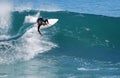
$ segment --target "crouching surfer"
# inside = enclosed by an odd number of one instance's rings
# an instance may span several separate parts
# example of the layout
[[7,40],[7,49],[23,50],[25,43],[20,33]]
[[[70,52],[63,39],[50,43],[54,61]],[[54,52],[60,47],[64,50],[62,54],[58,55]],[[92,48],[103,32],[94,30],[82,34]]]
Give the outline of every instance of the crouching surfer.
[[40,17],[37,19],[38,31],[41,36],[43,34],[40,32],[40,28],[43,24],[44,27],[45,25],[49,24],[48,19],[44,19],[41,17]]

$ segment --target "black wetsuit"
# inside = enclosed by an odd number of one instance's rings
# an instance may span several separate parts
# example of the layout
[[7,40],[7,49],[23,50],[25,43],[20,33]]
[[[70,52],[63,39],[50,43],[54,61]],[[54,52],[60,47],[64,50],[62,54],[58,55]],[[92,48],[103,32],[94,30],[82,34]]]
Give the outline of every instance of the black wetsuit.
[[40,27],[42,24],[42,22],[46,22],[44,23],[48,22],[47,18],[45,21],[43,18],[38,18],[37,21],[38,27],[38,31],[40,35],[42,35],[39,29],[40,29]]

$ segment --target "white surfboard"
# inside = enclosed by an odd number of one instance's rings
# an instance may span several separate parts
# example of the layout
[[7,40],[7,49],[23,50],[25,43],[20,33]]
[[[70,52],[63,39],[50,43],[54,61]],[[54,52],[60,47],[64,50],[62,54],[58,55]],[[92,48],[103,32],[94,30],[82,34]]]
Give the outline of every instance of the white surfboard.
[[[57,23],[58,19],[48,19],[49,24],[47,25],[42,26],[44,25],[42,25],[40,29],[44,29],[54,26],[55,23]],[[38,32],[38,28],[36,23],[35,25],[28,29],[26,33],[32,34],[37,32],[38,34],[37,30]]]
[[56,23],[57,23],[58,19],[48,19],[49,24],[45,25],[43,25],[39,28],[42,29],[48,28],[52,26]]
[[[54,19],[48,19],[49,24],[48,25],[44,25],[43,27],[43,25],[39,28],[42,29],[48,28],[52,26],[59,21],[57,20],[59,19],[52,18]],[[26,16],[25,19],[25,23],[36,23],[36,22],[38,18],[37,16]],[[36,26],[37,26],[37,24],[33,25]]]

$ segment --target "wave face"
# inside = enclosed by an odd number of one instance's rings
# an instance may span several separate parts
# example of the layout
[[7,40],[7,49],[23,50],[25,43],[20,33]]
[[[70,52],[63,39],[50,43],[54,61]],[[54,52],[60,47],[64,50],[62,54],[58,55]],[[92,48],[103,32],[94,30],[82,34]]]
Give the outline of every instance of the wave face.
[[[16,52],[16,48],[18,48],[23,52],[23,44],[24,46],[25,44],[28,49],[28,53],[31,49],[32,51],[32,46],[34,42],[34,41],[38,44],[34,46],[40,45],[38,43],[40,42],[42,47],[41,39],[43,39],[43,43],[44,42],[48,44],[45,45],[49,44],[49,38],[50,40],[51,45],[55,45],[52,42],[55,42],[60,48],[56,49],[62,51],[60,53],[72,55],[76,55],[80,57],[93,57],[94,54],[97,59],[98,55],[99,54],[106,59],[108,59],[106,57],[102,56],[103,54],[112,56],[113,55],[117,56],[119,58],[117,54],[119,50],[120,46],[120,35],[119,30],[120,22],[120,18],[116,17],[109,17],[98,15],[85,14],[70,12],[65,11],[51,12],[47,12],[43,11],[40,13],[41,15],[42,16],[46,18],[58,18],[59,20],[59,22],[52,28],[46,31],[43,30],[46,36],[38,38],[40,36],[35,34],[34,33],[37,31],[33,30],[30,30],[33,25],[32,23],[27,23],[25,22],[25,18],[28,16],[39,16],[39,13],[40,12],[32,10],[28,11],[18,12],[19,11],[12,12],[12,20],[9,31],[6,36],[5,34],[4,34],[0,36],[1,50],[2,57],[0,58],[4,57],[3,55],[6,50],[9,54],[9,47],[12,51],[14,49],[15,51],[13,52]],[[48,43],[46,42],[44,40],[45,40],[48,39]],[[27,46],[27,45],[31,44],[31,46],[29,47],[28,47]],[[26,42],[30,39],[32,41],[28,42]],[[16,53],[20,53],[21,55],[21,51]],[[31,35],[31,31],[35,31],[33,32],[32,33]],[[85,54],[88,53],[89,51],[89,54]],[[7,54],[6,52],[5,57]],[[110,58],[113,59],[114,57]],[[51,36],[50,38],[48,37]],[[70,50],[70,54],[69,52]]]
[[[115,60],[119,61],[116,59],[120,58],[119,54],[120,42],[120,32],[119,34],[120,18],[118,17],[110,17],[99,15],[86,14],[78,13],[64,11],[60,11],[58,12],[41,12],[41,15],[45,17],[58,18],[59,20],[58,24],[57,22],[56,31],[57,31],[55,35],[52,37],[52,41],[58,44],[61,47],[59,48],[60,52],[58,53],[63,54],[74,55],[80,57],[89,58],[93,58],[103,60]],[[111,56],[109,57],[104,57],[106,56]]]
[[[95,15],[89,14],[79,13],[64,11],[57,11],[53,12],[43,11],[40,12],[36,10],[27,10],[25,11],[20,11],[22,12],[17,11],[11,12],[10,21],[10,25],[6,26],[4,30],[1,28],[0,31],[4,32],[3,31],[7,30],[7,32],[5,33],[1,33],[0,38],[0,68],[1,74],[0,72],[0,77],[9,77],[13,78],[22,77],[32,77],[37,78],[41,77],[46,78],[77,78],[81,77],[86,78],[97,78],[95,77],[102,78],[118,78],[120,77],[118,73],[120,72],[120,68],[119,67],[120,63],[119,58],[120,60],[120,31],[119,33],[120,25],[120,18],[118,17],[111,17],[99,15]],[[40,15],[45,18],[56,18],[60,20],[52,27],[41,31],[43,33],[43,37],[39,35],[36,28],[33,23],[29,23],[25,21],[27,16],[28,17],[36,17],[40,16]],[[0,21],[4,21],[1,18]],[[0,28],[1,26],[2,28],[2,24],[0,24]],[[14,64],[12,66],[11,63],[12,63]],[[6,68],[5,70],[2,68]],[[4,73],[1,72],[4,71]]]

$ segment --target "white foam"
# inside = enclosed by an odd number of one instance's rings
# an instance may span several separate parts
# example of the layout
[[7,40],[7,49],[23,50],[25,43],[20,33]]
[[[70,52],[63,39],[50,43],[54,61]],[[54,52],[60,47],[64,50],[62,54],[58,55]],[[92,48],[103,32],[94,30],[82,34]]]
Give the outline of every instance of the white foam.
[[0,63],[11,63],[16,61],[25,60],[29,60],[33,58],[35,58],[33,57],[39,53],[47,52],[48,51],[52,49],[53,48],[57,47],[58,46],[54,43],[48,40],[50,39],[44,36],[40,36],[40,35],[37,30],[37,27],[34,27],[28,30],[27,31],[22,37],[16,40],[4,42],[0,42]]
[[15,48],[17,47],[13,46],[14,45],[10,42],[0,42],[0,64],[3,63],[9,63],[13,61],[14,61],[14,55],[15,53],[14,52],[16,51],[13,51],[17,49]]
[[35,23],[38,17],[32,16],[28,15],[30,16],[26,16],[25,19],[25,21],[23,22],[28,23]]
[[103,76],[100,78],[120,78],[120,76],[119,75],[115,75],[111,76],[112,75],[108,76]]
[[77,68],[77,70],[87,71],[86,70],[88,69],[84,68]]
[[35,23],[39,16],[40,16],[40,12],[39,11],[36,15],[30,16],[32,15],[25,16],[24,24],[25,23]]
[[[12,8],[12,4],[7,2],[0,2],[0,34],[3,35],[1,34],[6,34],[10,26],[11,22],[11,14]],[[3,9],[3,7],[4,7],[4,8]]]
[[0,38],[0,40],[2,40],[10,38],[10,36],[8,35],[1,35]]
[[22,48],[25,52],[26,50],[27,55],[28,56],[24,58],[27,60],[29,60],[29,59],[34,57],[34,55],[38,54],[36,53],[40,53],[50,50],[52,48],[56,47],[57,45],[51,42],[46,39],[44,38],[46,37],[41,37],[39,33],[37,31],[37,27],[34,27],[30,29],[22,36],[24,37],[21,38],[24,43],[21,44],[23,45]]
[[[0,15],[4,15],[5,14],[6,16],[7,13],[11,12],[12,8],[12,4],[7,2],[0,2],[0,11],[1,9]],[[3,9],[3,7],[4,7],[4,8]]]
[[6,74],[2,74],[4,75],[0,75],[0,78],[3,78],[9,76]]
[[98,68],[94,69],[85,68],[81,67],[82,68],[77,68],[77,70],[82,71],[98,71],[99,69]]

